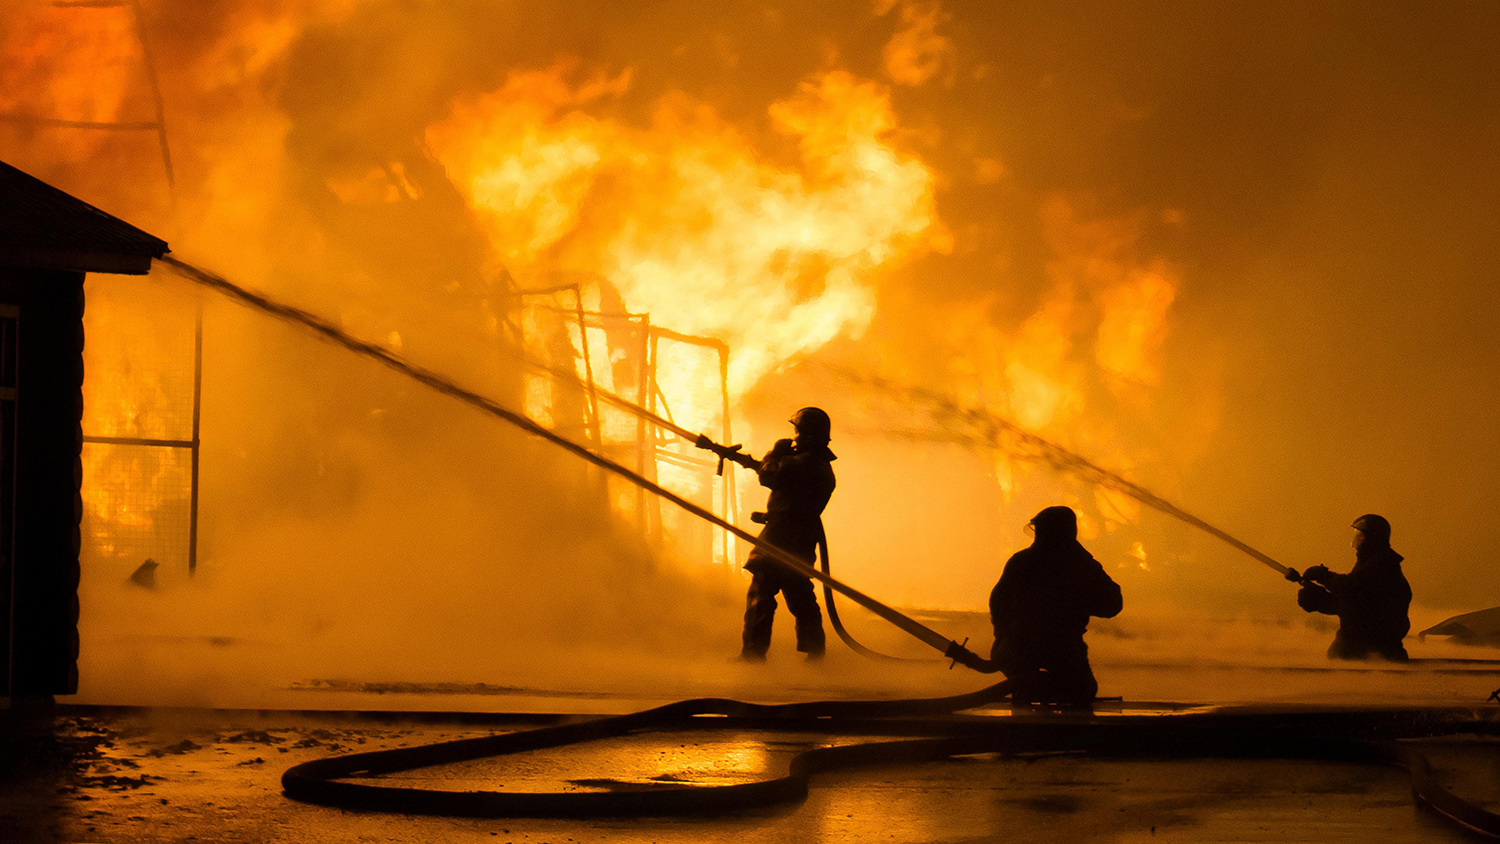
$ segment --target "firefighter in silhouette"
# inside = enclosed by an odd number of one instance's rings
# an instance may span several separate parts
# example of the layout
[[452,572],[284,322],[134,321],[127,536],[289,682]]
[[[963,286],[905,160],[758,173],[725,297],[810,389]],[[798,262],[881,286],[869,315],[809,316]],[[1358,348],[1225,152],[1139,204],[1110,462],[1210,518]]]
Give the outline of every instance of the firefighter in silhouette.
[[1042,510],[1029,522],[1035,541],[1009,559],[989,599],[995,639],[988,661],[958,646],[948,654],[967,666],[986,673],[1001,672],[1014,681],[1013,702],[1027,704],[1086,705],[1093,701],[1099,687],[1089,664],[1084,635],[1091,617],[1112,618],[1122,610],[1122,591],[1078,540],[1076,514],[1068,507],[1056,506]]
[[[765,513],[752,517],[765,524],[759,538],[813,565],[818,543],[823,534],[821,515],[836,487],[831,462],[837,458],[830,450],[831,422],[827,413],[813,406],[799,409],[790,421],[797,435],[792,439],[780,439],[762,461],[722,451],[721,455],[756,470],[761,484],[770,489]],[[751,551],[745,567],[753,574],[747,597],[741,660],[763,662],[769,648],[779,592],[795,620],[797,650],[806,654],[809,660],[821,659],[826,649],[821,610],[816,600],[811,579],[790,571],[757,549]]]
[[1297,604],[1306,611],[1339,616],[1340,627],[1328,652],[1329,658],[1352,660],[1375,658],[1404,662],[1409,658],[1402,641],[1409,630],[1408,612],[1412,594],[1401,567],[1403,559],[1390,545],[1391,528],[1388,521],[1379,515],[1366,514],[1355,521],[1352,545],[1356,554],[1356,564],[1348,574],[1336,573],[1321,565],[1309,568],[1302,575]]

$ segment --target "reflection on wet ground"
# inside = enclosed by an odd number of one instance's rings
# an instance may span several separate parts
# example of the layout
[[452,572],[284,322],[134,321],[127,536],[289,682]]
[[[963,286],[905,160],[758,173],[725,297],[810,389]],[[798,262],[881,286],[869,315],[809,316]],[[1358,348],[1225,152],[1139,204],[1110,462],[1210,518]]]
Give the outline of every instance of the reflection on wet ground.
[[[420,818],[349,812],[295,803],[281,796],[278,776],[292,764],[333,753],[410,745],[532,727],[534,722],[450,718],[180,710],[63,710],[50,724],[8,734],[8,776],[0,795],[0,840],[17,842],[360,841],[660,842],[911,841],[1204,841],[1458,841],[1466,839],[1412,804],[1404,773],[1379,767],[1304,761],[1113,761],[1064,754],[1022,759],[980,755],[943,763],[831,774],[818,778],[806,804],[715,819],[548,821]],[[593,790],[743,782],[781,771],[794,753],[825,744],[890,739],[752,730],[653,734],[387,776],[393,784],[444,789]],[[1500,795],[1500,748],[1487,740],[1464,738],[1423,742],[1444,780],[1467,798],[1492,805]]]

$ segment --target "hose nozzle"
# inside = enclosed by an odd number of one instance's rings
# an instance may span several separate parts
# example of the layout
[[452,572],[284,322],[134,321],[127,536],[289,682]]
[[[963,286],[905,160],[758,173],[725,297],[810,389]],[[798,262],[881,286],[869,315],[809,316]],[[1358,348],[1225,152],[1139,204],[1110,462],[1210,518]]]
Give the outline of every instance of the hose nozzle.
[[961,660],[967,666],[977,659],[977,655],[968,650],[966,646],[970,638],[966,637],[962,643],[951,641],[944,655],[951,659],[949,670],[952,670]]
[[751,468],[754,461],[750,456],[742,453],[743,446],[739,444],[728,446],[718,444],[703,434],[699,434],[694,442],[696,447],[714,452],[718,457],[716,475],[723,475],[725,461],[729,460]]

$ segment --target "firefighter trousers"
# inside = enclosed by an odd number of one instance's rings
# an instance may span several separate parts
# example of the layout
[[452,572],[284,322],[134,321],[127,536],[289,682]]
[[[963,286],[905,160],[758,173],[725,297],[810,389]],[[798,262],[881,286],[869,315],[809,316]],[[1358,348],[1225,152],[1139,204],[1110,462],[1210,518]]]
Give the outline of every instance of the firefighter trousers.
[[780,592],[795,620],[797,650],[812,656],[821,656],[825,649],[825,636],[822,624],[822,614],[816,599],[812,582],[809,578],[773,570],[755,570],[748,590],[744,622],[742,658],[763,659],[770,646],[774,618],[778,605],[776,597]]

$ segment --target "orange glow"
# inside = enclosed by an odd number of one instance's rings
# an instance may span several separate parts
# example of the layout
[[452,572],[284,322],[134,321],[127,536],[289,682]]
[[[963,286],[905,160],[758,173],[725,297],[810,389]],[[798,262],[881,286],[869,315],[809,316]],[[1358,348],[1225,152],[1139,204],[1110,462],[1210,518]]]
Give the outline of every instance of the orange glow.
[[898,9],[899,27],[883,51],[884,70],[898,84],[915,86],[924,84],[952,65],[952,42],[938,33],[938,27],[947,21],[947,17],[936,0],[876,0],[876,13],[882,15],[889,14],[893,8]]
[[[1138,255],[1143,217],[1087,218],[1078,211],[1075,201],[1058,194],[1043,204],[1040,217],[1051,255],[1046,265],[1047,285],[1033,308],[1009,329],[997,317],[999,297],[990,296],[949,306],[940,322],[948,379],[962,405],[980,408],[1061,443],[1082,447],[1129,478],[1134,460],[1112,445],[1112,407],[1100,406],[1100,399],[1110,399],[1134,413],[1148,408],[1161,378],[1160,353],[1170,329],[1169,317],[1179,284],[1178,270],[1163,259]],[[1082,532],[1095,535],[1137,522],[1141,506],[1127,496],[1100,487],[1085,496],[1090,516],[1080,512]],[[1021,488],[1030,456],[1022,444],[1001,441],[992,472],[1008,504]],[[1108,394],[1103,396],[1092,385],[1101,385]]]
[[[606,389],[667,412],[677,423],[718,436],[723,429],[726,396],[731,407],[763,377],[844,334],[859,335],[874,317],[874,272],[926,249],[947,249],[947,236],[936,217],[933,174],[920,160],[893,145],[896,119],[884,87],[837,70],[812,76],[765,112],[773,133],[797,142],[796,163],[774,162],[739,128],[679,91],[660,96],[645,127],[606,116],[633,85],[631,69],[581,78],[565,62],[548,70],[513,73],[497,91],[457,103],[448,118],[428,128],[425,140],[490,237],[491,249],[522,289],[555,288],[558,277],[578,284],[587,310],[643,314],[651,327],[722,342],[728,350],[726,384],[714,348],[667,340],[652,344],[655,362],[644,375],[643,322],[590,328],[580,337],[572,291],[555,296],[548,309],[523,309],[520,322],[528,355],[577,372]],[[668,442],[649,468],[662,483],[732,517],[729,489],[703,475],[701,455]],[[588,416],[582,391],[541,377],[526,376],[525,408],[533,418],[579,439],[588,433],[577,425]],[[601,411],[602,445],[647,447],[634,420]],[[662,514],[661,532],[671,540],[697,536],[699,528]],[[633,494],[614,498],[618,511],[638,513]],[[377,172],[367,181],[394,197],[391,180]],[[717,559],[734,563],[728,545],[714,544]],[[644,432],[653,449],[656,431]]]
[[[701,451],[589,396],[575,384],[517,366],[516,352],[568,369],[689,428],[765,453],[794,407],[817,403],[833,414],[840,487],[824,516],[838,573],[897,606],[984,611],[987,594],[1033,513],[1054,503],[1075,507],[1086,546],[1122,583],[1130,617],[1142,606],[1303,618],[1285,583],[1213,538],[1107,487],[998,421],[1012,422],[1297,567],[1347,568],[1349,517],[1372,510],[1393,518],[1419,597],[1444,618],[1477,600],[1458,561],[1484,559],[1483,495],[1499,464],[1485,423],[1496,401],[1492,285],[1497,256],[1492,61],[1478,13],[1409,15],[1385,34],[1326,11],[1275,27],[1235,4],[1201,4],[1190,17],[1107,3],[1087,13],[926,0],[729,4],[533,4],[391,0],[142,0],[121,5],[10,0],[0,18],[0,158],[170,242],[175,255],[381,343],[745,525],[767,496],[749,470],[731,469],[732,490]],[[548,683],[595,648],[638,647],[674,672],[680,656],[734,649],[743,598],[736,549],[557,451],[260,316],[206,296],[198,579],[146,539],[185,536],[186,451],[87,444],[82,459],[84,545],[86,602],[156,600],[123,586],[128,564],[157,559],[171,607],[143,626],[133,604],[84,612],[86,636],[188,627],[280,643],[307,663],[272,663],[248,677],[346,676],[304,664],[431,677]],[[183,364],[192,347],[152,348],[156,335],[193,336],[162,321],[197,304],[180,282],[90,275],[87,286],[84,434],[185,440]],[[175,181],[169,194],[141,33],[158,76]],[[169,290],[173,308],[129,311],[141,288]],[[85,129],[56,123],[128,121],[140,131]],[[852,613],[858,636],[884,627]],[[1334,63],[1310,44],[1345,46]]]
[[[101,123],[155,120],[147,96],[143,57],[129,7],[86,9],[56,7],[41,3],[21,3],[17,9],[7,9],[7,15],[14,15],[0,43],[0,112],[39,119]],[[97,132],[47,132],[48,143],[60,144],[70,159],[81,159],[95,154],[110,138]]]
[[[88,283],[85,317],[83,433],[87,436],[182,442],[192,439],[193,341],[193,311],[164,293],[155,281],[117,278]],[[149,556],[164,564],[185,563],[191,452],[183,447],[85,442],[81,452],[82,527],[89,542],[90,563],[117,563],[127,572]]]
[[921,161],[893,146],[888,137],[896,126],[888,96],[880,86],[840,71],[817,75],[767,110],[773,130],[798,142],[800,165],[788,168],[771,162],[735,127],[681,93],[660,98],[648,127],[637,127],[592,113],[590,108],[623,95],[632,82],[629,69],[570,84],[565,67],[513,74],[498,91],[456,105],[449,118],[427,129],[427,142],[488,231],[497,254],[521,280],[544,271],[591,274],[617,289],[628,311],[649,313],[654,323],[682,332],[722,339],[731,346],[729,381],[732,396],[741,396],[765,374],[845,333],[859,333],[875,312],[871,272],[919,248],[944,245],[933,205],[933,175]]

